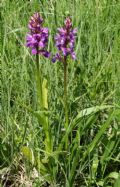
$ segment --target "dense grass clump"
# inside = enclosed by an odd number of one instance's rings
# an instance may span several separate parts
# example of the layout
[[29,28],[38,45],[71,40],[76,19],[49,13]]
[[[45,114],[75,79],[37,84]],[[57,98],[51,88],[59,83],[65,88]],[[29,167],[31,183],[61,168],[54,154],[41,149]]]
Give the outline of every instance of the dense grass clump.
[[[0,122],[0,187],[14,186],[37,187],[43,186],[78,187],[120,187],[120,126],[120,77],[120,2],[116,0],[64,0],[60,1],[54,0],[47,1],[41,0],[22,1],[13,0],[1,0],[0,5],[0,42],[1,96],[1,100],[0,111],[1,115]],[[27,26],[30,18],[34,12],[39,12],[44,19],[44,26],[49,28],[49,34],[48,51],[51,51],[53,55],[56,54],[57,50],[54,44],[54,37],[57,31],[57,28],[62,27],[65,18],[70,16],[74,27],[77,28],[77,36],[75,46],[75,51],[77,58],[74,62],[69,56],[67,62],[67,110],[68,120],[66,124],[64,93],[64,70],[63,63],[59,62],[53,63],[51,59],[46,59],[42,56],[39,57],[39,73],[36,72],[36,57],[31,54],[25,43],[25,38],[28,31]],[[40,79],[37,75],[41,72],[42,106],[40,100],[38,102],[37,85],[36,80]]]

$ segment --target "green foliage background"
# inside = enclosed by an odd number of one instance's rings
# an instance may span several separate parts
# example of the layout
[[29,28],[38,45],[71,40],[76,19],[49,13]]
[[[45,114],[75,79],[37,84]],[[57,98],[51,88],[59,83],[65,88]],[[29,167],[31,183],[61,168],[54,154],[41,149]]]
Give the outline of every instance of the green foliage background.
[[[1,186],[9,186],[13,184],[16,186],[44,186],[49,184],[52,186],[70,186],[93,187],[97,186],[112,187],[119,187],[120,181],[119,171],[120,167],[120,98],[120,77],[120,0],[61,0],[63,1],[51,0],[47,1],[43,0],[0,0],[0,52],[1,78],[0,82],[1,86],[1,102],[0,111],[1,115],[0,124],[0,170]],[[55,156],[56,152],[50,157],[50,165],[43,162],[46,169],[43,174],[39,172],[37,159],[41,156],[44,146],[43,142],[44,138],[43,130],[35,116],[31,114],[31,110],[36,110],[37,101],[35,79],[35,60],[25,45],[25,36],[28,31],[27,27],[30,16],[38,10],[45,21],[45,26],[49,28],[50,32],[49,44],[48,49],[54,53],[56,52],[54,45],[54,36],[58,27],[61,27],[65,18],[70,15],[72,19],[74,27],[78,29],[75,52],[76,50],[77,59],[74,63],[70,58],[68,64],[68,89],[69,111],[69,122],[74,126],[69,131],[69,150],[60,149],[61,141],[65,133],[64,128],[63,91],[63,67],[61,63],[52,64],[50,60],[40,58],[41,66],[44,76],[48,81],[49,122],[51,135],[54,145],[54,151],[57,151],[57,146],[62,153],[59,158]],[[23,154],[23,147],[27,151],[26,158]]]

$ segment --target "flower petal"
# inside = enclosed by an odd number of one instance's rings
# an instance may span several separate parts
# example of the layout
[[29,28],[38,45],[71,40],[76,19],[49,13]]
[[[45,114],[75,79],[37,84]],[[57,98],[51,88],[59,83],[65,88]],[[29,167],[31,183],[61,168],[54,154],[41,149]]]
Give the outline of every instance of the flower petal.
[[37,49],[33,48],[31,52],[33,55],[37,54],[38,53]]

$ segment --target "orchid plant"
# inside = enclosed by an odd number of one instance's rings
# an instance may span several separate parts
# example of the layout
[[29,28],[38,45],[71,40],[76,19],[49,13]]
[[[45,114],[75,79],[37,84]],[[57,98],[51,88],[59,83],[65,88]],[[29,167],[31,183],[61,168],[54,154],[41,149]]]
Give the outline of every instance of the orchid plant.
[[[43,27],[43,19],[37,11],[30,19],[28,26],[29,30],[29,32],[26,37],[26,46],[30,48],[31,50],[32,55],[35,55],[36,57],[36,80],[38,99],[38,106],[39,114],[37,113],[35,113],[39,121],[40,125],[42,125],[44,130],[45,135],[46,137],[44,142],[45,146],[45,151],[50,152],[52,148],[50,134],[49,129],[48,118],[46,114],[48,108],[47,99],[47,94],[46,90],[47,85],[47,81],[44,77],[43,79],[42,72],[40,66],[40,56],[44,56],[46,58],[50,57],[50,53],[48,52],[46,48],[47,46],[49,33],[48,28]],[[45,156],[46,158],[46,155]]]
[[[57,61],[57,60],[62,62],[64,66],[64,99],[65,117],[65,127],[67,130],[68,126],[68,116],[67,97],[67,62],[69,55],[74,60],[76,59],[76,55],[74,51],[76,34],[77,33],[77,29],[73,29],[72,22],[69,16],[64,22],[64,26],[60,28],[58,28],[58,32],[55,37],[55,44],[58,50],[58,52],[53,56],[52,61],[53,63]],[[27,34],[26,41],[27,47],[31,48],[31,51],[33,55],[36,55],[37,67],[38,65],[37,69],[39,69],[39,55],[43,55],[44,57],[49,58],[50,56],[50,52],[47,51],[46,48],[48,41],[48,36],[49,36],[48,32],[48,28],[44,28],[42,27],[43,21],[43,19],[37,11],[31,18],[29,22],[28,27],[30,29],[30,33]],[[39,103],[42,103],[42,94],[40,94],[40,98],[41,102]],[[40,81],[40,77],[38,72],[38,81]]]
[[68,114],[67,97],[67,65],[68,57],[71,56],[74,61],[76,59],[76,55],[74,51],[75,44],[75,40],[77,31],[77,29],[73,29],[72,24],[72,22],[70,18],[69,17],[65,19],[64,26],[62,28],[58,28],[58,32],[56,36],[55,37],[55,44],[58,50],[58,51],[53,58],[52,61],[53,62],[57,61],[57,60],[62,62],[64,66],[64,100],[65,116],[65,127],[67,131],[68,125]]
[[[40,171],[47,172],[44,163],[48,165],[49,170],[48,174],[52,170],[53,160],[51,163],[51,157],[50,159],[51,154],[52,156],[57,154],[58,155],[53,158],[58,161],[59,155],[59,151],[60,153],[62,148],[63,150],[63,144],[65,144],[65,148],[67,152],[68,146],[68,131],[69,127],[68,108],[68,103],[67,98],[68,100],[67,91],[67,66],[69,57],[70,57],[74,60],[76,59],[76,55],[74,51],[75,45],[75,41],[76,37],[77,29],[73,29],[72,22],[70,18],[71,17],[66,18],[64,22],[64,26],[61,28],[57,28],[58,32],[55,37],[55,46],[57,47],[58,51],[55,55],[51,55],[52,51],[51,53],[47,50],[47,46],[48,42],[49,32],[48,28],[44,28],[43,25],[43,19],[37,11],[30,19],[28,26],[29,30],[29,32],[26,37],[26,46],[30,48],[31,50],[31,54],[36,56],[36,77],[37,77],[36,81],[38,97],[38,109],[41,111],[38,113],[34,113],[38,119],[39,122],[42,126],[44,131],[45,137],[44,143],[45,147],[44,154],[44,158],[43,158],[39,161],[40,165]],[[47,117],[46,112],[48,109],[44,103],[45,97],[45,93],[43,89],[47,89],[46,87],[45,80],[42,75],[42,72],[40,66],[40,56],[42,56],[46,58],[52,58],[52,62],[54,63],[57,61],[59,61],[63,63],[64,71],[64,100],[65,122],[65,126],[66,134],[64,135],[60,145],[56,150],[57,151],[53,151],[53,144],[52,140],[53,138],[50,131],[48,116]],[[48,177],[47,180],[53,180]],[[56,171],[57,173],[57,169],[56,167]],[[56,154],[54,153],[57,152]]]

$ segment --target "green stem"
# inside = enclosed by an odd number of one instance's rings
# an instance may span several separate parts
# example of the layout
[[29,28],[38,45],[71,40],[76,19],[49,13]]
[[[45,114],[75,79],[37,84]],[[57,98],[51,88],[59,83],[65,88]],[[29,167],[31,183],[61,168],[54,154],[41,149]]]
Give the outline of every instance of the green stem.
[[[39,110],[44,110],[44,106],[43,99],[44,95],[43,97],[42,82],[42,75],[39,63],[39,56],[40,55],[36,54],[36,80],[37,90],[38,100],[37,98],[38,103],[37,101],[38,106],[38,110],[41,109]],[[43,121],[41,123],[43,127],[45,134],[46,137],[44,141],[45,145],[45,148],[46,152],[50,152],[51,150],[51,146],[50,142],[51,144],[50,135],[48,124],[48,117],[43,114],[44,115],[39,116],[41,117],[41,121]]]
[[68,109],[67,96],[67,60],[65,56],[64,58],[64,64],[63,62],[64,66],[64,102],[65,116],[65,127],[67,131],[68,125]]
[[39,56],[40,55],[36,54],[36,66],[37,80],[37,87],[38,101],[38,106],[39,104],[40,108],[43,108],[43,104],[42,93],[42,79],[40,70],[39,65]]

